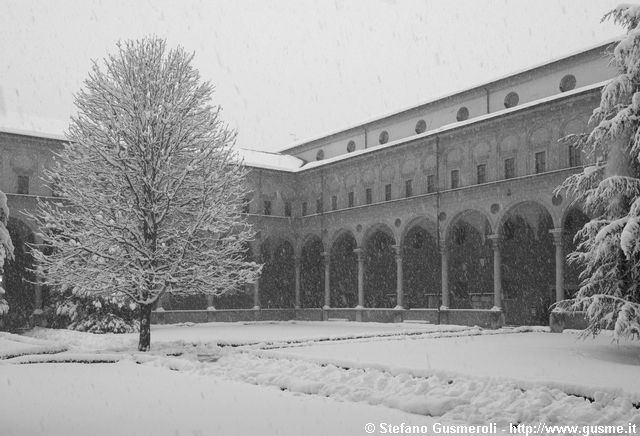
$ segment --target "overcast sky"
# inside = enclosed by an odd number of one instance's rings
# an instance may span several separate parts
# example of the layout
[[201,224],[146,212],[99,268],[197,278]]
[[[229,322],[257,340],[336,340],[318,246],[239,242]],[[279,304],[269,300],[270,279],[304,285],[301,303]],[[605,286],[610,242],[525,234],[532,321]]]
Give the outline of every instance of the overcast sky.
[[204,79],[214,82],[216,103],[222,105],[225,120],[238,131],[238,146],[267,151],[280,150],[293,142],[317,136],[429,100],[593,45],[623,33],[613,23],[600,23],[601,16],[619,2],[607,0],[457,0],[285,0],[261,1],[61,0],[0,0],[0,127],[63,134],[70,115],[74,111],[73,100],[89,70],[91,59],[100,59],[115,49],[115,41],[154,34],[167,38],[169,46],[181,45],[196,54],[195,64]]

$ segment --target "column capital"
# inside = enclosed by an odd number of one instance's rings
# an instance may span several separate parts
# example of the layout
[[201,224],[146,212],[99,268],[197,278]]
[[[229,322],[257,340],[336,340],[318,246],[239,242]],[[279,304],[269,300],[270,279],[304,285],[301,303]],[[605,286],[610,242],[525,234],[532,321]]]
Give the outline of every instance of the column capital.
[[294,257],[294,262],[296,266],[299,266],[301,262],[301,255],[300,257],[299,255]]
[[396,259],[400,258],[401,260],[402,256],[402,246],[398,244],[399,245],[394,245],[392,246],[395,252]]
[[553,228],[555,229],[550,229],[549,232],[553,237],[553,241],[554,245],[559,246],[561,246],[563,242],[564,229],[562,228]]
[[355,253],[356,253],[358,262],[360,262],[364,261],[364,249],[360,247],[357,248],[352,251]]
[[491,234],[493,235],[488,235],[487,238],[491,241],[492,247],[495,250],[499,249],[501,245],[503,238],[501,234]]
[[451,248],[449,243],[445,242],[441,242],[439,246],[439,251],[441,256],[445,256],[449,254],[450,248]]

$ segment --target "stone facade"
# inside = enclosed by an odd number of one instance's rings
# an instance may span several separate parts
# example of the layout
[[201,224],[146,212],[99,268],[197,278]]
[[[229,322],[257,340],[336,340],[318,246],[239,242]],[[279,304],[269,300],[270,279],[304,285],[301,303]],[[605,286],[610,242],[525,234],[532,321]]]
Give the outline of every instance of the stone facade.
[[[441,99],[290,147],[278,155],[254,153],[244,162],[251,168],[247,179],[253,191],[245,212],[259,233],[251,248],[255,259],[266,264],[263,277],[252,286],[252,295],[241,303],[203,301],[200,307],[173,307],[184,309],[202,309],[213,303],[229,311],[212,314],[188,315],[189,319],[293,318],[398,321],[458,322],[490,326],[543,322],[550,304],[563,298],[577,286],[576,271],[565,268],[564,254],[572,248],[572,236],[586,218],[554,189],[570,174],[581,169],[588,159],[560,139],[569,134],[586,132],[589,115],[598,104],[603,81],[614,75],[603,52],[609,45],[604,45]],[[34,196],[52,196],[52,190],[37,180],[63,139],[6,132],[0,135],[0,189],[7,191],[12,215],[34,207]],[[259,310],[255,315],[239,315],[243,309]],[[158,315],[158,321],[173,319],[170,315]],[[25,176],[28,180],[28,192],[24,192]]]

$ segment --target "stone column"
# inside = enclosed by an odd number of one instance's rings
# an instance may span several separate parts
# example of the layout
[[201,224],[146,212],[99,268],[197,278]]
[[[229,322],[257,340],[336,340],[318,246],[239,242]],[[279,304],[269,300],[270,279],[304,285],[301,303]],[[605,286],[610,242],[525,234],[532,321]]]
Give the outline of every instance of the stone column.
[[207,304],[207,310],[214,310],[215,308],[213,303],[214,299],[214,296],[212,295],[208,295],[206,296]]
[[[34,286],[35,296],[34,306],[34,310],[33,315],[40,317],[43,313],[43,307],[42,284],[42,275],[36,272],[36,282]],[[38,235],[35,239],[36,244],[42,245],[43,241]],[[35,322],[40,326],[39,319]]]
[[41,277],[37,277],[35,286],[34,284],[35,292],[34,310],[33,314],[38,316],[43,314],[43,303]]
[[556,228],[549,231],[553,236],[553,243],[555,247],[555,267],[556,303],[565,299],[564,286],[564,264],[563,241],[563,228]]
[[494,294],[494,307],[498,308],[502,308],[502,286],[501,263],[501,243],[502,237],[498,234],[488,236],[491,241],[493,250],[493,262]]
[[254,292],[254,305],[253,309],[258,310],[256,309],[260,309],[260,304],[259,285],[260,279],[256,278],[254,284],[253,282]]
[[357,248],[353,250],[357,254],[358,274],[358,303],[357,308],[364,308],[364,253],[362,248]]
[[402,249],[401,245],[394,245],[396,264],[397,286],[397,302],[396,309],[403,309],[404,302],[403,283],[403,272],[402,253]]
[[442,243],[440,248],[441,260],[441,288],[442,298],[441,307],[445,309],[449,309],[449,300],[448,277],[448,265],[449,249],[446,243]]
[[330,301],[331,296],[330,289],[330,252],[323,252],[322,254],[324,262],[324,308],[328,309],[331,305],[331,299]]
[[295,275],[295,306],[296,310],[301,308],[301,288],[300,290],[301,261],[300,257],[294,257]]

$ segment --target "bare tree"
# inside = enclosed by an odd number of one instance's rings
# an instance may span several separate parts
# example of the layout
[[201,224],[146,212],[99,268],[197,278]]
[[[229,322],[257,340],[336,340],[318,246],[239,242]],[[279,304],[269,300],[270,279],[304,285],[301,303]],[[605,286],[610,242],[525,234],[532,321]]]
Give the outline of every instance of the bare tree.
[[245,170],[232,148],[235,135],[220,119],[220,107],[210,105],[213,88],[208,82],[201,82],[198,71],[190,64],[194,56],[180,48],[167,50],[165,41],[157,38],[119,42],[117,52],[94,64],[84,87],[76,97],[77,115],[72,118],[68,133],[69,143],[56,157],[54,166],[45,176],[60,197],[60,201],[40,201],[34,217],[42,228],[43,248],[33,250],[44,283],[61,290],[73,289],[77,294],[128,296],[141,308],[139,351],[150,350],[150,317],[152,308],[164,294],[189,295],[197,293],[219,295],[255,279],[261,266],[245,260],[244,248],[255,235],[241,213],[242,202],[246,195]]

